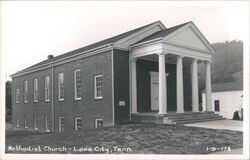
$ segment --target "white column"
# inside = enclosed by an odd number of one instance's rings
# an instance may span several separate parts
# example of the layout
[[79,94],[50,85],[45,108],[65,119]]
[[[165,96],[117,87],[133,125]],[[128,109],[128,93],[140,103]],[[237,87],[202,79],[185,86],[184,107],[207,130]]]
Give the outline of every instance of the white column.
[[192,64],[192,111],[195,112],[199,112],[199,103],[198,88],[198,76],[197,63],[197,59],[193,59]]
[[165,64],[165,56],[162,52],[160,55],[159,53],[159,114],[166,114],[167,107],[166,98],[167,98],[166,95],[166,81]]
[[183,103],[184,105],[183,94],[183,69],[182,58],[183,58],[182,56],[178,56],[177,59],[176,70],[176,74],[177,78],[176,76],[177,93],[177,113],[184,113],[184,107]]
[[131,90],[132,98],[131,96],[132,100],[132,113],[137,113],[137,86],[136,82],[137,84],[136,71],[136,60],[138,59],[132,59],[131,62],[131,66],[132,70],[131,68],[132,76],[132,82],[131,84],[132,88],[132,92]]
[[205,66],[206,64],[206,110],[209,111],[213,111],[212,106],[211,90],[211,69],[210,62],[206,61]]

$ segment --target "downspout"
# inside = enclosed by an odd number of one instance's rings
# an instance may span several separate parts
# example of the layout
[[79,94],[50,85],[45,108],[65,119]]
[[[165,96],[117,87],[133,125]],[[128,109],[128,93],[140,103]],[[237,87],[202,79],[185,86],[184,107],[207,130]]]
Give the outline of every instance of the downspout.
[[52,127],[51,125],[52,129],[52,132],[55,132],[55,119],[54,115],[55,116],[54,101],[54,66],[51,64],[50,63],[51,67],[51,78],[52,76],[51,81],[52,81],[51,86],[52,90],[51,88],[51,121]]
[[131,64],[132,56],[130,52],[131,51],[131,47],[129,47],[129,106],[130,104],[129,109],[129,118],[131,122],[131,118],[132,104],[132,87],[131,89],[132,85],[131,82],[132,84],[131,74]]
[[114,102],[115,104],[114,91],[114,86],[115,88],[114,83],[114,65],[113,54],[114,56],[113,52],[113,48],[111,48],[111,58],[112,72],[111,70],[112,74],[111,72],[112,76],[112,101],[113,115],[112,120],[113,118],[113,127],[115,124],[115,106]]

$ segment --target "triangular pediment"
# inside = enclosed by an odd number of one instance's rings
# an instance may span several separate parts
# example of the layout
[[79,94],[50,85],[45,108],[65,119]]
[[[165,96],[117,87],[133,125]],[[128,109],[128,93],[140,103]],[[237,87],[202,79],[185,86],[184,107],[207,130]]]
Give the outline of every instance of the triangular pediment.
[[180,46],[192,48],[197,49],[204,51],[210,52],[214,52],[214,49],[201,33],[195,26],[191,21],[190,23],[177,30],[164,38],[164,41],[169,42],[167,43],[175,44]]
[[123,45],[127,46],[132,45],[151,35],[159,31],[166,29],[166,27],[159,21],[158,21],[154,23],[153,24],[146,27],[142,29],[137,32],[130,35],[114,43],[117,44]]

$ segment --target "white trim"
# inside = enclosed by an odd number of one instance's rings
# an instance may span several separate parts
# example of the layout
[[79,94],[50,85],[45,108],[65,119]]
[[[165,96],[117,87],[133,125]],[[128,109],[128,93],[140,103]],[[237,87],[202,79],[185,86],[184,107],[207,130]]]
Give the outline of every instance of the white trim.
[[[114,43],[110,43],[110,44],[105,45],[92,49],[82,52],[79,53],[71,56],[67,56],[67,57],[56,60],[52,62],[49,62],[45,64],[39,66],[33,67],[29,69],[25,69],[28,70],[22,73],[17,73],[10,76],[12,77],[16,77],[30,73],[31,73],[45,69],[52,67],[48,65],[54,64],[52,65],[54,66],[64,64],[69,62],[74,61],[78,59],[84,58],[98,54],[102,52],[108,51],[108,50],[112,49],[111,45]],[[70,60],[66,61],[67,59],[71,59]],[[63,53],[66,54],[68,53]],[[63,61],[65,62],[60,62]]]
[[[61,132],[64,132],[64,117],[58,117],[58,131]],[[63,131],[62,130],[62,125],[63,127]],[[63,119],[63,124],[62,122]]]
[[[103,99],[103,95],[102,97],[103,93],[102,94],[101,96],[97,96],[97,90],[96,86],[97,88],[96,83],[96,79],[100,77],[102,77],[102,84],[101,88],[103,89],[103,75],[102,74],[96,75],[94,77],[94,99]],[[102,89],[102,91],[103,91],[103,90]]]
[[24,103],[27,103],[28,101],[28,82],[26,79],[24,82],[24,96],[23,94],[24,98]]
[[[44,88],[45,94],[45,101],[48,102],[50,101],[50,90],[49,92],[50,86],[50,79],[49,75],[46,75],[45,78]],[[46,93],[46,89],[48,92],[48,96]]]
[[[142,34],[147,31],[154,28],[154,27],[159,26],[159,31],[166,29],[166,27],[159,21],[156,22],[150,25],[143,29],[139,30],[136,32],[132,34],[117,41],[117,43],[123,43],[127,41],[128,41],[134,37],[138,36],[138,35]],[[151,35],[155,33],[157,32],[152,33]]]
[[27,116],[28,115],[24,114],[24,128],[28,128],[27,123]]
[[159,38],[157,38],[143,42],[137,44],[131,45],[131,48],[141,46],[143,46],[149,45],[160,42],[164,39],[161,37]]
[[[103,120],[102,118],[95,118],[95,128],[101,128],[101,127],[97,127],[97,121],[102,121],[103,124]],[[104,125],[102,125],[103,128]]]
[[34,88],[34,95],[33,93],[34,102],[38,102],[38,80],[36,77],[33,82]]
[[[74,126],[75,131],[83,129],[82,128],[82,118],[78,117],[76,117],[75,120],[75,128]],[[78,129],[77,122],[77,120],[81,120],[81,124],[80,129]]]
[[16,103],[20,103],[20,90],[17,88],[15,92],[16,92],[15,96],[16,100]]
[[215,53],[215,50],[214,49],[209,42],[205,37],[199,30],[196,26],[191,20],[190,22],[178,29],[171,33],[165,37],[164,38],[163,40],[166,40],[172,37],[178,33],[184,30],[189,27],[191,27],[194,31],[195,34],[199,37],[202,42],[204,42],[206,47],[211,50],[212,53]]
[[186,46],[176,43],[167,41],[163,41],[163,43],[176,46],[189,49],[197,51],[206,53],[211,54],[213,53],[202,49],[201,49],[194,47],[188,46],[184,45]]
[[[58,99],[59,101],[63,101],[64,99],[64,74],[65,73],[62,72],[58,73]],[[63,90],[63,94],[62,96],[61,94],[61,87],[63,88],[62,92]],[[62,86],[59,85],[62,84]],[[62,79],[61,78],[62,75]],[[62,80],[62,82],[60,81]],[[61,99],[61,95],[62,97]]]
[[[81,100],[82,99],[81,94],[81,69],[75,69],[74,72],[74,100]],[[80,97],[77,97],[77,90],[76,77],[76,72],[79,72],[80,76],[80,85],[79,83],[80,87]]]
[[45,116],[45,130],[46,132],[50,132],[50,130],[48,128],[49,124],[48,126],[49,122],[48,124],[49,120],[49,116]]

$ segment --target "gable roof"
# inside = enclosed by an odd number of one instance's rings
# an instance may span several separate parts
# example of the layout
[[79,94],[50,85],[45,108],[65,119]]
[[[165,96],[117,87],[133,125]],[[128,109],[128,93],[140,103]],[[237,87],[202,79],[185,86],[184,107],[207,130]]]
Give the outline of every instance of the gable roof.
[[141,43],[155,39],[160,38],[162,38],[173,32],[187,24],[191,22],[187,22],[176,26],[174,26],[170,28],[164,29],[166,30],[159,31],[155,33],[150,36],[147,37],[136,43],[137,44]]
[[100,47],[102,46],[111,44],[124,38],[128,36],[146,28],[152,25],[157,24],[163,25],[163,27],[165,27],[160,21],[156,21],[154,22],[141,27],[131,30],[121,34],[115,36],[101,41],[97,42],[81,48],[79,48],[75,50],[59,55],[54,57],[50,59],[47,59],[43,61],[29,67],[15,73],[12,76],[16,74],[19,74],[36,67],[50,63],[63,58],[77,54],[83,52]]

